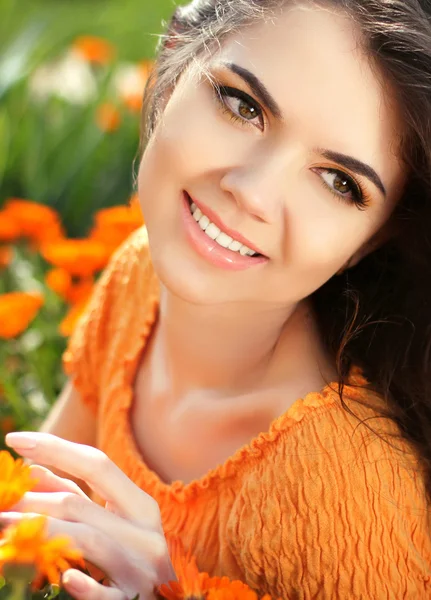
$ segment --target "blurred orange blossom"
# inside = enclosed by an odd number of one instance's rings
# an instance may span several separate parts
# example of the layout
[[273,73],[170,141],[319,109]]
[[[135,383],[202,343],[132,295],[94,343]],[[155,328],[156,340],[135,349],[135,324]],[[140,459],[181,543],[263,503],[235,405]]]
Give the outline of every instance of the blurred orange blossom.
[[96,240],[86,239],[65,239],[43,244],[40,251],[45,260],[55,266],[64,269],[74,276],[84,277],[88,277],[99,271],[105,267],[109,258],[109,254],[104,244]]
[[23,459],[19,458],[15,460],[11,454],[7,451],[0,451],[0,512],[8,511],[23,497],[25,493],[32,490],[38,481],[31,476],[30,466],[25,464]]
[[101,65],[111,62],[115,55],[115,49],[113,45],[105,39],[95,36],[81,36],[76,38],[72,45],[72,50],[85,60],[91,63],[95,63]]
[[15,240],[19,238],[21,234],[21,229],[17,220],[13,215],[4,210],[0,210],[0,241],[5,242],[10,242]]
[[[37,246],[42,242],[58,239],[64,237],[64,231],[58,213],[53,209],[43,204],[20,198],[9,198],[6,202],[3,210],[0,214],[3,219],[9,219],[9,227],[13,227],[15,222],[15,235],[13,239],[20,237],[25,237],[34,242]],[[0,233],[0,239],[5,239],[1,237],[2,233]]]
[[61,573],[70,568],[71,564],[76,563],[83,566],[82,553],[71,546],[71,540],[65,536],[58,536],[48,539],[45,516],[23,518],[18,524],[7,527],[2,533],[0,544],[0,571],[3,571],[5,566],[11,564],[16,565],[35,566],[37,579],[47,578],[51,584],[59,584]]
[[113,103],[107,102],[100,105],[99,106],[96,111],[96,122],[100,130],[104,132],[109,133],[116,131],[119,127],[121,123],[121,118],[120,113],[117,107]]
[[50,270],[45,277],[45,281],[48,287],[65,300],[67,300],[68,294],[72,286],[72,277],[66,269],[58,267]]
[[[160,596],[169,600],[258,600],[258,595],[245,584],[239,581],[232,581],[227,577],[211,576],[204,572],[199,572],[195,558],[190,551],[186,552],[180,538],[173,537],[168,540],[172,565],[179,581],[161,585],[158,589]],[[261,600],[271,600],[270,595],[264,595]]]
[[110,254],[135,230],[143,225],[144,221],[138,201],[132,196],[129,206],[116,206],[98,211],[95,215],[95,224],[93,228],[90,232],[90,238],[102,242],[109,250]]
[[144,90],[153,66],[153,61],[145,60],[140,62],[132,72],[133,73],[133,77],[126,78],[123,84],[119,86],[119,95],[122,101],[131,112],[140,113],[142,109]]
[[5,246],[1,247],[0,245],[0,269],[4,268],[8,266],[12,260],[13,252],[11,247],[9,246]]
[[23,332],[34,318],[44,302],[43,296],[38,292],[13,292],[0,295],[0,338],[7,339],[15,337]]

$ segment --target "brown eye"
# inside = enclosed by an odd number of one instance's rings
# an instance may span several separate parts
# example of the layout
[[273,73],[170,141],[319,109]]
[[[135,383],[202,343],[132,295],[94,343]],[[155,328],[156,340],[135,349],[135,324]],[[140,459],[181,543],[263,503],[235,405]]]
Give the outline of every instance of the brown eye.
[[349,193],[347,192],[351,191],[351,185],[346,177],[344,177],[340,174],[337,174],[334,179],[333,182],[334,187],[339,193],[344,194]]
[[249,120],[253,120],[257,116],[257,112],[255,108],[251,106],[242,100],[241,100],[238,105],[238,113],[245,119]]
[[331,191],[334,195],[347,201],[361,209],[365,208],[367,206],[368,202],[359,184],[351,177],[340,170],[327,168],[314,168],[311,170],[319,175],[325,187]]
[[241,90],[227,86],[220,86],[215,90],[217,99],[224,110],[231,114],[233,118],[245,124],[249,124],[257,126],[260,130],[264,131],[264,118],[262,108],[255,102],[253,98]]

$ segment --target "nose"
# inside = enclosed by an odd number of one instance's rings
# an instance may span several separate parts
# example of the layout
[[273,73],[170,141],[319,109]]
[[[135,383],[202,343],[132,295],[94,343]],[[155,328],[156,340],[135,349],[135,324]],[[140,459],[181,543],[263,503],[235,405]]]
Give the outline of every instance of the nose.
[[278,157],[273,157],[265,161],[261,159],[258,163],[252,162],[228,169],[223,175],[220,182],[221,189],[226,193],[230,194],[238,205],[257,220],[268,224],[276,222],[283,213],[283,190],[286,184],[286,165],[282,166]]

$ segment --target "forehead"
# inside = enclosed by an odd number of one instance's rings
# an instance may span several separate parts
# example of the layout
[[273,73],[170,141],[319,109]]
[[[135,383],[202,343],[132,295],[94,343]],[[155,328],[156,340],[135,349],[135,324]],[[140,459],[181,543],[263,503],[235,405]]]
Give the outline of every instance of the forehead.
[[360,41],[360,33],[348,17],[329,9],[307,6],[295,6],[280,12],[272,18],[245,28],[228,38],[211,62],[215,65],[224,62],[234,62],[252,71],[265,85],[282,109],[286,130],[292,138],[309,147],[323,147],[354,156],[372,165],[387,180],[393,167],[398,146],[400,123],[396,108],[391,101],[393,97],[389,86],[363,51]]

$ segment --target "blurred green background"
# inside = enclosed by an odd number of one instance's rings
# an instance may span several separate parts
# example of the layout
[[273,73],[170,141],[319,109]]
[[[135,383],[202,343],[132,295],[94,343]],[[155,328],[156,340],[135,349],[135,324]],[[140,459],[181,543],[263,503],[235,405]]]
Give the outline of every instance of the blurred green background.
[[[9,196],[29,198],[53,207],[63,216],[68,233],[73,236],[86,235],[94,210],[124,202],[132,189],[132,163],[137,150],[139,135],[139,114],[125,109],[113,90],[116,78],[127,67],[153,57],[162,24],[174,12],[175,4],[172,0],[0,0],[0,205]],[[63,59],[78,37],[91,35],[107,40],[115,48],[115,57],[105,65],[90,65],[90,76],[84,68],[66,76],[60,71],[55,84],[64,91],[46,95],[43,99],[34,91],[40,81],[42,68]],[[116,132],[103,132],[95,124],[95,111],[102,102],[111,102],[120,112],[121,123]],[[80,99],[80,87],[97,87],[85,100]]]
[[[3,443],[2,435],[12,430],[38,428],[65,382],[61,359],[69,335],[86,304],[103,266],[80,278],[46,258],[41,245],[47,239],[46,222],[36,220],[39,206],[53,208],[66,238],[94,238],[92,227],[101,209],[125,205],[133,193],[133,163],[138,151],[142,93],[160,33],[175,8],[175,2],[167,0],[0,0],[0,449]],[[115,209],[104,237],[121,240],[138,222]],[[43,299],[41,307],[31,316],[17,304],[16,293],[24,295],[35,292]],[[10,198],[26,199],[37,205],[23,204],[19,214],[10,215]],[[91,251],[76,249],[76,263],[86,266],[91,258]],[[21,320],[20,331],[12,334],[3,326]],[[12,235],[14,219],[18,219],[20,233]],[[56,284],[49,283],[54,273]]]

